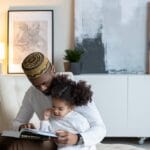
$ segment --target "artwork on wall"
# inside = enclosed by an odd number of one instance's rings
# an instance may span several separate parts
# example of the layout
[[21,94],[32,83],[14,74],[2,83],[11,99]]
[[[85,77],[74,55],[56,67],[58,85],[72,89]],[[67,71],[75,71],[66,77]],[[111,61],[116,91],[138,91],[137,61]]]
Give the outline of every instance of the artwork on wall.
[[12,10],[8,11],[8,62],[8,73],[23,73],[21,66],[21,64],[24,58],[29,54],[33,52],[37,51],[41,52],[47,56],[52,63],[53,61],[53,10]]
[[147,9],[148,7],[147,14],[147,61],[148,59],[147,63],[147,66],[148,70],[147,68],[147,73],[150,74],[150,3],[149,1],[148,5]]
[[133,1],[127,0],[109,0],[109,4],[107,0],[76,0],[75,3],[75,46],[78,48],[84,49],[85,51],[81,61],[82,73],[108,73],[117,74],[115,73],[122,74],[142,74],[146,73],[146,54],[147,56],[146,47],[146,17],[147,1],[131,0]]

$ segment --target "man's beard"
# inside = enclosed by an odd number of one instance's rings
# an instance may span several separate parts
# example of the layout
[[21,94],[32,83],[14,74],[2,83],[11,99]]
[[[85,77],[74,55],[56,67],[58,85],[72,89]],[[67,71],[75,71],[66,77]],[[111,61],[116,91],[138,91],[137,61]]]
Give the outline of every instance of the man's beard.
[[51,92],[49,91],[43,91],[42,93],[47,96],[51,95]]
[[51,85],[47,90],[42,92],[43,94],[47,96],[51,95]]

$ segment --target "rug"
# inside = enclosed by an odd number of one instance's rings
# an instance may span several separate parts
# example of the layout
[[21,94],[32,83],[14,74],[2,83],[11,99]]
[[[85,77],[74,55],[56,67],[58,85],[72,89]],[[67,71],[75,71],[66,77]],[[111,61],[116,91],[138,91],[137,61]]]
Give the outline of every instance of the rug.
[[96,148],[97,146],[97,150],[144,150],[146,149],[140,148],[139,148],[135,146],[124,144],[97,144]]

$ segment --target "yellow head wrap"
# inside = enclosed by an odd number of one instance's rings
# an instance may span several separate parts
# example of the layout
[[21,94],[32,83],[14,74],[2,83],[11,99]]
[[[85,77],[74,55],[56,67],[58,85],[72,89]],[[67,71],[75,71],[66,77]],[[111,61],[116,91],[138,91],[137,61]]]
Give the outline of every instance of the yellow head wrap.
[[22,67],[24,71],[24,72],[28,77],[28,78],[32,79],[40,77],[40,76],[46,72],[48,71],[46,70],[50,69],[48,68],[52,66],[47,57],[45,57],[42,53],[38,52],[34,52],[30,54],[23,60],[22,65]]

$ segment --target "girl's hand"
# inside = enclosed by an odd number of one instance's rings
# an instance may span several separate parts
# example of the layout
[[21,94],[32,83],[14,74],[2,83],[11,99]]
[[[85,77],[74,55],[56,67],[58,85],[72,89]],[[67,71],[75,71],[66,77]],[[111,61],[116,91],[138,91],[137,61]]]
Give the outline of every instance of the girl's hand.
[[30,123],[26,123],[28,124],[24,124],[20,125],[19,130],[19,131],[23,128],[28,128],[35,129],[35,128],[34,124]]
[[52,113],[52,109],[50,108],[51,109],[46,109],[44,112],[44,120],[49,120],[49,118],[50,118]]

